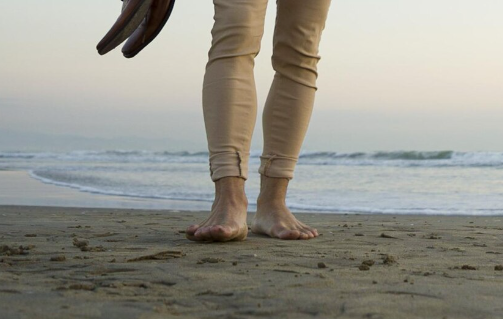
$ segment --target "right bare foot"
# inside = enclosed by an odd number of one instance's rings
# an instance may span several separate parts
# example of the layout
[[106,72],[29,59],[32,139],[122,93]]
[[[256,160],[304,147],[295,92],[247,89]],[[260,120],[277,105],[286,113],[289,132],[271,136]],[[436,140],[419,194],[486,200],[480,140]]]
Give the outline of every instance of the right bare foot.
[[221,242],[230,241],[241,241],[246,239],[248,231],[246,220],[248,202],[244,190],[244,184],[245,180],[239,177],[225,177],[215,182],[215,188],[216,194],[210,215],[205,221],[199,224],[189,226],[186,230],[186,236],[189,240],[200,241],[217,241]]

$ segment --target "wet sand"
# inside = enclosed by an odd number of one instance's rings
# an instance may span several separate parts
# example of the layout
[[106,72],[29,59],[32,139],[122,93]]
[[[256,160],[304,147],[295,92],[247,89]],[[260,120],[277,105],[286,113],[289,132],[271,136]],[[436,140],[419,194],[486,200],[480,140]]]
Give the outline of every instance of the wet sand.
[[503,311],[503,217],[475,217],[299,214],[300,219],[316,227],[322,235],[317,239],[306,241],[281,241],[251,234],[245,242],[221,244],[195,243],[185,239],[184,230],[187,225],[202,220],[208,212],[6,206],[0,206],[0,318],[311,318],[502,318]]
[[137,197],[106,195],[80,191],[76,189],[48,184],[42,182],[31,177],[28,171],[0,171],[0,206],[10,205],[15,206],[42,206],[65,207],[106,208],[163,209],[194,210],[209,210],[212,202],[142,198]]

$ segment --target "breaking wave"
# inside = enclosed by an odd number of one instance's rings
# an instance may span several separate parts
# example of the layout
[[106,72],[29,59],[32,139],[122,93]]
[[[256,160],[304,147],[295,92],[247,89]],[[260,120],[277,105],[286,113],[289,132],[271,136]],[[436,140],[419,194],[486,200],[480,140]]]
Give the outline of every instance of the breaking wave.
[[[503,167],[503,152],[459,152],[446,150],[444,151],[387,151],[346,153],[342,152],[302,152],[299,157],[298,165],[333,165],[356,166],[398,166],[405,167],[409,166],[434,167],[443,167],[447,166],[460,167]],[[62,153],[50,152],[0,152],[0,159],[15,160],[52,160],[69,162],[142,163],[208,163],[208,152],[168,152],[108,150],[110,151],[75,151]],[[251,151],[251,162],[259,163],[260,151]]]

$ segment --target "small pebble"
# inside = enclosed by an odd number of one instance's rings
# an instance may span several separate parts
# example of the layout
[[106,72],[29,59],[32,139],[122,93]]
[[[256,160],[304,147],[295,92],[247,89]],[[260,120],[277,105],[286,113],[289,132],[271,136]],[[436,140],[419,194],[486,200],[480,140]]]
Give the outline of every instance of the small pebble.
[[361,263],[364,265],[370,266],[369,267],[374,265],[375,261],[374,263],[374,260],[365,260]]
[[357,268],[362,271],[366,271],[370,270],[370,267],[368,265],[362,264]]
[[385,255],[383,259],[383,264],[389,265],[397,263],[397,262],[394,256],[389,255]]
[[463,270],[477,270],[477,268],[473,266],[468,265],[464,265],[460,268]]
[[327,268],[327,265],[323,262],[319,262],[317,266],[321,269],[322,268]]
[[50,258],[50,261],[55,261],[59,262],[67,260],[65,259],[67,258],[63,255],[59,256],[55,256]]

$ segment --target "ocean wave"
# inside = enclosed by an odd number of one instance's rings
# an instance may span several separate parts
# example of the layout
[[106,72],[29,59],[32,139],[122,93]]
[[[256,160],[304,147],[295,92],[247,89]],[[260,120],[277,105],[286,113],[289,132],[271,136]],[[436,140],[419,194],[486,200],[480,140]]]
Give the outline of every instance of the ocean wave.
[[[301,152],[298,163],[302,165],[333,165],[356,166],[391,166],[412,167],[416,166],[427,167],[441,167],[445,166],[466,167],[503,167],[503,152],[458,152],[450,150],[442,151],[393,151],[359,152],[346,153],[342,152]],[[208,163],[208,152],[193,152],[183,151],[179,152],[159,151],[146,151],[108,150],[106,151],[76,151],[59,153],[55,152],[0,152],[0,159],[33,161],[40,160],[50,160],[68,162],[95,162],[120,163]],[[259,163],[261,152],[254,149],[251,153],[250,158],[252,163]]]
[[295,211],[302,212],[336,213],[361,214],[385,214],[408,215],[435,215],[458,216],[499,216],[503,215],[503,209],[462,209],[430,208],[379,208],[355,206],[324,206],[294,203],[287,201],[289,208]]
[[389,151],[367,152],[342,153],[338,152],[304,152],[299,155],[299,164],[323,165],[376,166],[391,166],[412,167],[416,166],[427,167],[441,167],[445,166],[466,167],[503,167],[503,152],[459,152],[448,150],[443,151]]
[[[438,160],[451,159],[455,153],[454,151],[381,151],[373,152],[368,153],[362,152],[347,153],[329,152],[308,152],[300,154],[299,159],[350,159],[359,160],[363,159],[386,160]],[[501,153],[502,157],[503,153]]]
[[88,193],[106,195],[137,198],[154,199],[167,199],[172,200],[193,201],[212,202],[212,200],[203,198],[199,196],[194,196],[194,193],[180,194],[157,195],[153,194],[145,194],[134,192],[130,192],[121,190],[117,190],[100,188],[100,186],[87,186],[73,182],[59,181],[54,177],[43,176],[45,172],[38,172],[31,170],[33,171],[29,171],[29,175],[33,178],[46,184],[47,184],[65,187]]
[[29,153],[15,152],[0,152],[0,159],[31,159],[36,157],[38,155],[36,154]]
[[[349,214],[393,214],[416,215],[452,215],[475,216],[499,216],[503,215],[503,209],[477,209],[471,208],[467,209],[459,208],[415,208],[411,207],[405,208],[382,208],[378,207],[344,206],[320,205],[298,203],[287,199],[287,204],[292,211],[303,212],[332,213]],[[77,182],[69,182],[57,180],[58,175],[47,175],[41,172],[30,171],[30,176],[35,179],[47,184],[71,188],[79,191],[96,194],[134,198],[172,200],[192,202],[212,202],[213,198],[203,198],[202,196],[190,191],[184,192],[177,191],[176,193],[159,195],[121,190],[106,189],[99,186],[88,186],[82,185]],[[252,211],[256,209],[256,203],[250,202],[249,206]]]

